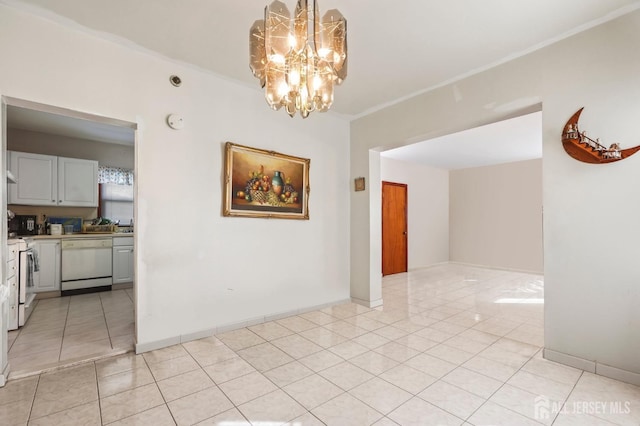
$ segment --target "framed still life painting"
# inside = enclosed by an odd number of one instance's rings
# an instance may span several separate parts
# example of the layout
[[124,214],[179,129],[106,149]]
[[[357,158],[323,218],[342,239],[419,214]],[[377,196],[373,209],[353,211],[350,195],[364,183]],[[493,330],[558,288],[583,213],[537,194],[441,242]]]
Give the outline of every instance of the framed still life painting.
[[310,189],[309,182],[309,174],[310,160],[260,149],[248,147],[228,142],[225,146],[225,183],[223,216],[232,216],[295,219],[309,219],[308,202]]

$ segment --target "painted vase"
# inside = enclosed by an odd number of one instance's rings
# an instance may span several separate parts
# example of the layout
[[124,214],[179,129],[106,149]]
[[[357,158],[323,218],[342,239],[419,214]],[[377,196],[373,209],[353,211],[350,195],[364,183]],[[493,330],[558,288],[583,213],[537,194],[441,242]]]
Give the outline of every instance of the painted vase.
[[271,181],[272,187],[273,192],[277,195],[280,196],[283,190],[284,182],[283,183],[282,173],[279,171],[274,171],[274,176],[273,176]]

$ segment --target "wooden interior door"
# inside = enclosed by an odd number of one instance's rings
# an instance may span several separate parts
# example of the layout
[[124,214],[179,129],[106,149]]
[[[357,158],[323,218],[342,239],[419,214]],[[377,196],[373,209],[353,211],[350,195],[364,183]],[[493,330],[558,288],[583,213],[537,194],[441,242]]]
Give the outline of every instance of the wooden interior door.
[[404,272],[407,272],[408,259],[407,248],[408,237],[407,232],[407,185],[398,183],[386,182],[382,181],[382,276]]

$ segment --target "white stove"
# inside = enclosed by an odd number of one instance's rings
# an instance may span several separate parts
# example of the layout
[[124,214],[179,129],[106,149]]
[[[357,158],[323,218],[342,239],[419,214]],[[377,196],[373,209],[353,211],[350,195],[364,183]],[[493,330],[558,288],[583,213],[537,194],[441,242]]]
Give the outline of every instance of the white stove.
[[14,330],[24,325],[33,310],[35,297],[34,288],[34,273],[38,268],[37,252],[35,250],[35,243],[32,238],[8,239],[7,281],[8,289],[8,330]]

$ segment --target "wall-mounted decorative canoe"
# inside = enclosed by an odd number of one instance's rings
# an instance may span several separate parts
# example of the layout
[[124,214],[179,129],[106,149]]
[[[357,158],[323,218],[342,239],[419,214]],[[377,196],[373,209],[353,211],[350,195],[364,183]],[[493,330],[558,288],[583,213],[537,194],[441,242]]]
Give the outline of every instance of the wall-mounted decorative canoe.
[[597,164],[615,162],[626,158],[634,154],[640,150],[640,146],[626,149],[621,149],[618,143],[613,143],[607,148],[601,144],[599,139],[593,139],[587,136],[585,131],[580,132],[578,125],[580,115],[584,108],[581,108],[569,119],[564,128],[562,135],[562,141],[565,151],[573,158],[581,162]]

